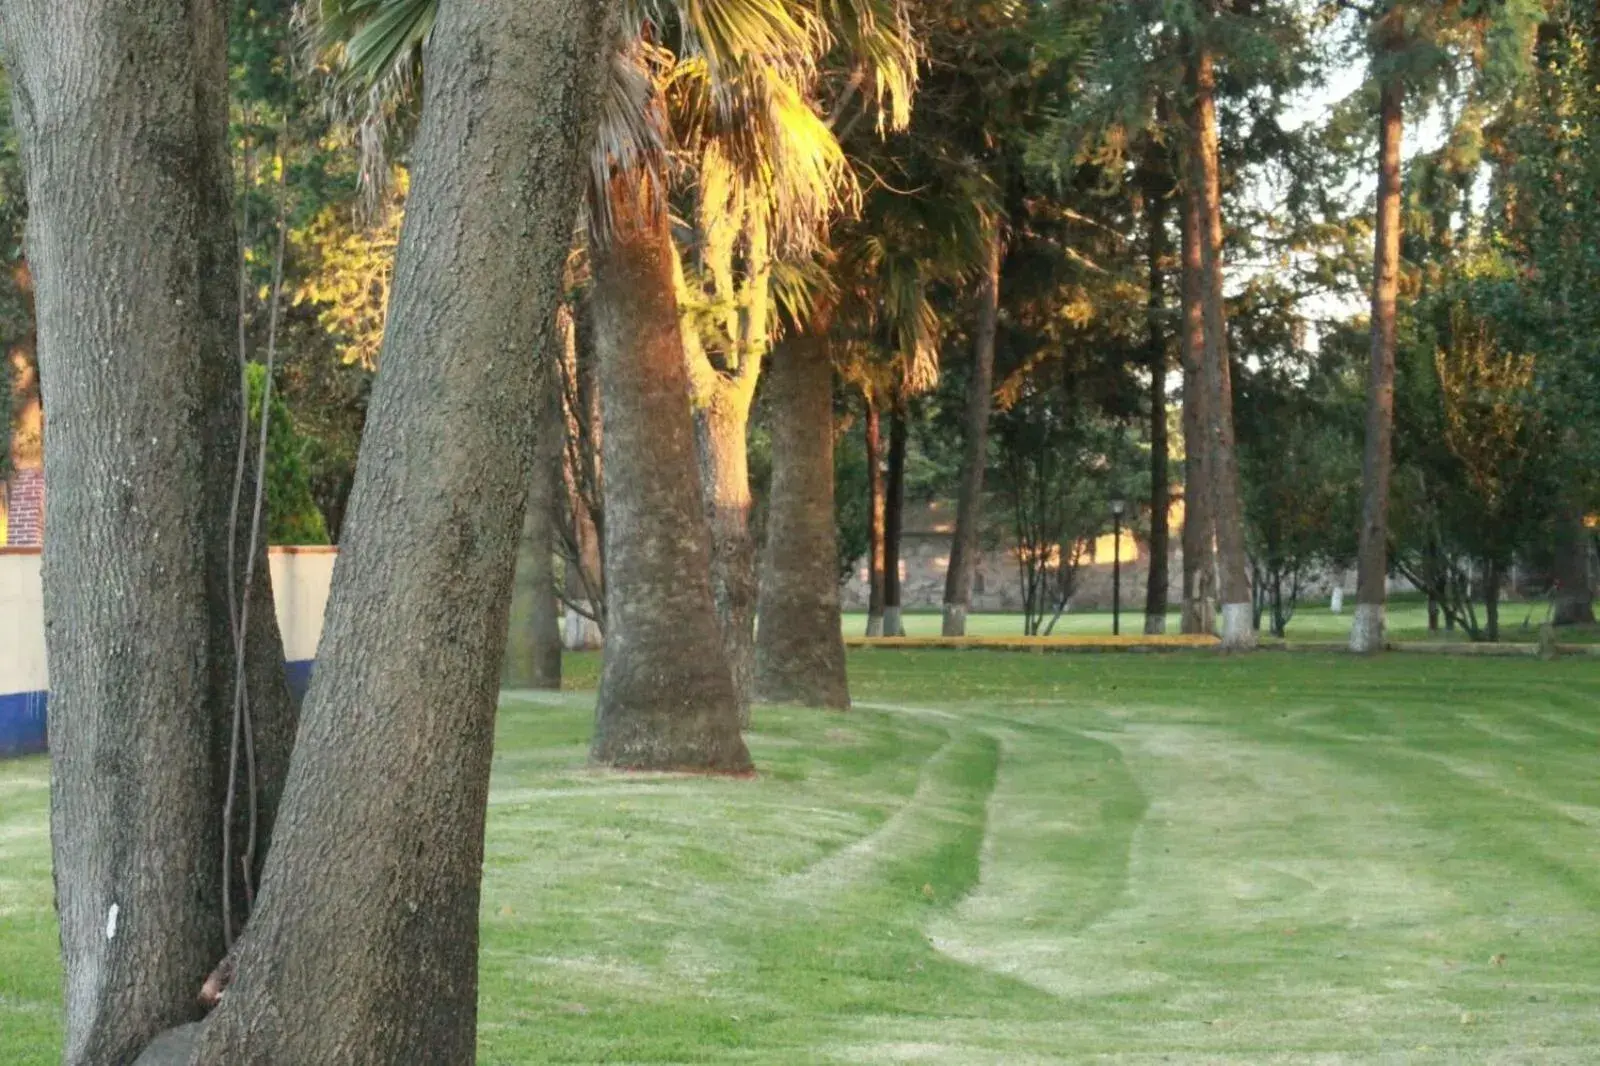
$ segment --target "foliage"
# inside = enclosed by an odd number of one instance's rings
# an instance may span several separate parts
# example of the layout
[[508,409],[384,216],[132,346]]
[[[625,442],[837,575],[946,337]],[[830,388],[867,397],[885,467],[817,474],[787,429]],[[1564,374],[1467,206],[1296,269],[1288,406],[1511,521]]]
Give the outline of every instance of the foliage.
[[1272,635],[1283,637],[1308,581],[1315,572],[1348,568],[1355,555],[1361,478],[1359,377],[1350,372],[1351,358],[1360,348],[1327,338],[1319,359],[1300,358],[1299,364],[1259,365],[1236,375],[1236,422],[1247,542],[1257,627],[1265,621]]
[[1090,559],[1096,537],[1108,528],[1111,498],[1140,499],[1148,493],[1136,491],[1148,468],[1129,442],[1125,426],[1096,412],[1076,391],[1073,379],[1059,370],[1036,376],[1017,401],[995,415],[993,431],[994,449],[990,484],[1010,515],[1011,538],[1023,594],[1026,635],[1048,635],[1076,592],[1078,571]]
[[[265,501],[265,532],[269,543],[283,545],[315,545],[329,543],[328,530],[311,492],[306,453],[311,445],[297,429],[288,406],[275,389],[268,405],[267,449],[268,455]],[[261,401],[266,377],[265,366],[252,362],[247,368],[248,397],[251,431],[251,453],[253,457],[260,424]],[[254,458],[246,482],[247,487],[254,483]],[[240,520],[249,521],[248,506]]]

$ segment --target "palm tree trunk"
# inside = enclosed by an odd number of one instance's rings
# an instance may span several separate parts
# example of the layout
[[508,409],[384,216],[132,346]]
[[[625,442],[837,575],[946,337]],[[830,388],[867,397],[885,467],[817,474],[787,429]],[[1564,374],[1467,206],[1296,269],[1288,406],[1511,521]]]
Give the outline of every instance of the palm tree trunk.
[[606,49],[616,33],[612,6],[559,0],[480,0],[442,6],[428,45],[423,117],[413,153],[415,182],[396,265],[391,310],[317,661],[255,913],[237,947],[235,977],[222,1002],[197,1032],[192,1063],[472,1062],[476,1048],[478,925],[484,824],[501,654],[536,423],[527,411],[539,355],[529,342],[556,311],[583,150],[589,141]]
[[776,353],[769,376],[773,466],[755,648],[755,689],[760,700],[841,709],[850,706],[840,612],[834,501],[832,369],[826,322],[812,322],[812,332],[794,338]]
[[621,175],[612,182],[613,235],[591,249],[604,426],[606,611],[606,645],[592,758],[615,767],[742,772],[751,766],[739,732],[740,708],[715,610],[710,574],[712,551],[698,474],[689,382],[678,310],[668,215],[636,181]]
[[243,671],[254,719],[254,800],[240,778],[234,849],[224,870],[222,839],[236,673],[229,600],[246,564],[248,518],[235,529],[236,574],[228,574],[228,521],[240,436],[236,245],[227,128],[226,30],[223,6],[214,2],[125,4],[85,1],[66,19],[57,5],[23,0],[1,11],[28,192],[40,371],[52,410],[46,468],[50,489],[44,573],[51,697],[51,830],[66,998],[65,1063],[127,1062],[160,1030],[191,1018],[198,984],[224,952],[223,901],[248,855],[249,809],[259,854],[270,831],[294,728],[261,540],[258,546]]
[[904,506],[904,480],[907,445],[907,424],[903,401],[897,401],[890,417],[890,437],[887,461],[887,480],[884,513],[884,637],[903,637],[905,633],[902,617],[900,559]]
[[1205,434],[1209,454],[1212,513],[1216,533],[1220,597],[1222,604],[1222,646],[1229,651],[1247,650],[1256,646],[1232,413],[1231,371],[1225,317],[1220,173],[1213,56],[1206,44],[1194,49],[1190,75],[1193,94],[1192,132],[1193,174],[1203,208],[1200,246],[1204,285],[1203,303],[1205,324],[1204,373],[1209,419]]
[[869,508],[868,521],[869,603],[866,635],[870,637],[884,636],[885,569],[884,504],[885,491],[882,466],[881,420],[875,399],[869,393],[865,398],[865,445],[868,469]]
[[720,389],[710,400],[697,406],[694,414],[699,472],[712,544],[711,571],[715,616],[720,630],[740,710],[740,723],[747,725],[754,673],[754,628],[757,594],[755,548],[749,522],[752,503],[748,469],[747,435],[754,374],[749,392],[739,388]]
[[973,368],[968,384],[963,465],[944,597],[942,634],[947,637],[965,636],[978,544],[978,530],[983,508],[983,482],[988,453],[988,427],[993,397],[993,376],[1000,291],[1002,249],[998,221],[990,237],[985,274],[980,292],[979,318],[975,334]]
[[1389,491],[1391,470],[1398,283],[1401,230],[1401,168],[1404,86],[1398,77],[1391,77],[1382,88],[1380,108],[1380,161],[1372,313],[1372,332],[1363,474],[1363,503],[1359,542],[1357,594],[1350,639],[1351,650],[1360,653],[1378,652],[1384,647]]
[[1151,526],[1149,543],[1150,559],[1147,580],[1144,634],[1153,635],[1165,633],[1167,605],[1169,524],[1169,485],[1166,381],[1167,377],[1167,344],[1164,307],[1167,194],[1165,183],[1148,180],[1145,191],[1145,219],[1147,234],[1148,305],[1147,318],[1147,357],[1151,375],[1150,412],[1151,474]]
[[[528,488],[528,500],[517,561],[502,682],[508,688],[561,689],[562,637],[555,588],[554,547],[555,534],[554,511],[562,481],[562,448],[565,428],[555,358],[547,356],[534,404],[539,429]],[[570,318],[564,310],[557,315],[557,337],[571,328]]]
[[1551,620],[1555,626],[1592,625],[1596,622],[1593,606],[1594,582],[1590,559],[1593,552],[1593,539],[1584,522],[1583,508],[1568,507],[1568,513],[1559,519],[1557,528],[1555,569],[1556,585]]
[[1183,375],[1183,429],[1185,440],[1184,490],[1185,520],[1183,531],[1184,599],[1181,627],[1184,634],[1212,634],[1215,630],[1215,589],[1216,575],[1210,481],[1210,459],[1205,430],[1210,421],[1204,374],[1205,325],[1204,318],[1204,277],[1201,255],[1201,205],[1198,185],[1191,175],[1182,192],[1182,333],[1180,338]]

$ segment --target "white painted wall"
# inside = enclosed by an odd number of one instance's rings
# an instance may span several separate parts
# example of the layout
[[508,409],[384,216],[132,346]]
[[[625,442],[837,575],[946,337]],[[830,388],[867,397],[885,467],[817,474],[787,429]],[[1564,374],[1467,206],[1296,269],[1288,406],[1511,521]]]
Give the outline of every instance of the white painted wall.
[[32,550],[0,549],[0,695],[42,691],[47,688],[47,681],[39,553]]
[[[0,550],[0,695],[47,690],[47,682],[39,553],[32,550]],[[333,548],[273,548],[268,552],[272,583],[286,660],[293,662],[314,659],[319,640],[332,572],[338,553]]]

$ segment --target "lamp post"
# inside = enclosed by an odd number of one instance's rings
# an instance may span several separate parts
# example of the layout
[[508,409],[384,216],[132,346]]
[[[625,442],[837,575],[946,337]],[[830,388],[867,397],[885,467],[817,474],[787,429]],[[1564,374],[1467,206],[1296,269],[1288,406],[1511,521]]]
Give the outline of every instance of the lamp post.
[[1119,498],[1111,500],[1110,505],[1113,517],[1113,636],[1120,636],[1120,539],[1121,519],[1125,509],[1125,501]]

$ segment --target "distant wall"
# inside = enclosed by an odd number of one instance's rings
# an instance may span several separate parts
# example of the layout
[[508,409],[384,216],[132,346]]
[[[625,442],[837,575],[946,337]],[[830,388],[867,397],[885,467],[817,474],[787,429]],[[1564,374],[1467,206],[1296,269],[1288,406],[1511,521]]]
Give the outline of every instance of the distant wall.
[[[0,549],[0,757],[43,752],[47,741],[48,678],[45,652],[39,551],[35,549]],[[298,698],[308,685],[319,639],[336,552],[334,548],[270,548],[269,564],[289,683]]]

